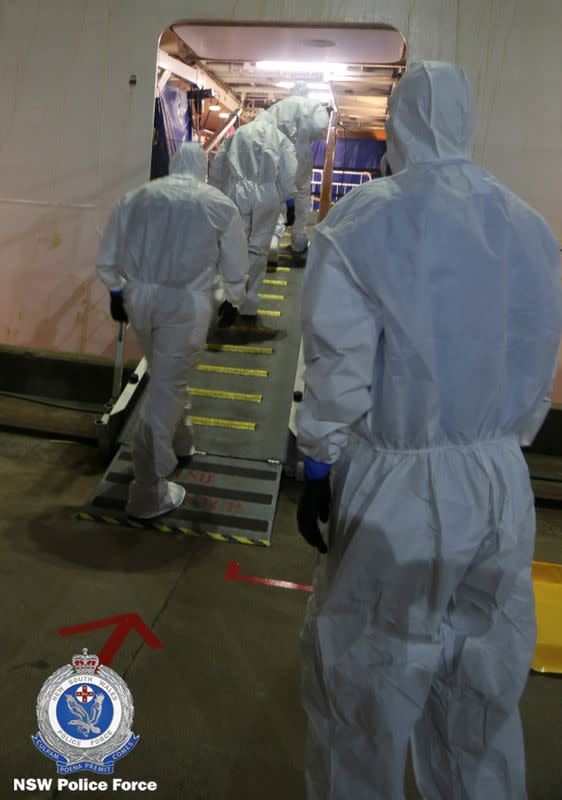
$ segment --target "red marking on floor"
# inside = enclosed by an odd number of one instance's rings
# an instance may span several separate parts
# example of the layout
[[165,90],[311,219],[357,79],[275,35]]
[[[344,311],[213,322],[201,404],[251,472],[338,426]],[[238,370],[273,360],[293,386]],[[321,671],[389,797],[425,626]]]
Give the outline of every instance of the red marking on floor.
[[206,484],[210,484],[214,482],[214,474],[202,471],[195,471],[189,468],[187,471],[188,480],[194,483]]
[[151,649],[164,648],[163,644],[137,613],[126,613],[116,616],[97,620],[58,630],[60,636],[70,636],[95,630],[110,626],[116,626],[98,655],[102,664],[109,666],[131,630],[135,629]]
[[230,562],[227,566],[225,576],[225,580],[251,583],[271,587],[281,588],[290,590],[303,591],[313,593],[313,585],[296,583],[287,581],[251,576],[244,576],[240,574],[240,562]]

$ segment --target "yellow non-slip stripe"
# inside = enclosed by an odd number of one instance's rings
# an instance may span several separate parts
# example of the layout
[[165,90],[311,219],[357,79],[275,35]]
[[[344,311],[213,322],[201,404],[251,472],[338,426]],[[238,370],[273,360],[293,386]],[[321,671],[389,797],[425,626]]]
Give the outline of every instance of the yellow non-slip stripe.
[[280,311],[273,310],[267,309],[258,309],[257,313],[261,316],[274,317],[278,318],[282,316],[282,312]]
[[268,371],[261,369],[249,369],[216,365],[204,364],[199,364],[196,370],[202,372],[215,373],[237,375],[252,377],[268,377]]
[[284,280],[276,279],[265,279],[262,281],[262,285],[281,286],[288,286],[288,281]]
[[260,299],[280,301],[284,301],[286,299],[285,296],[286,295],[278,294],[259,293],[259,295],[258,295]]
[[226,352],[243,353],[263,355],[272,355],[274,351],[272,347],[264,347],[245,345],[212,344],[206,344],[205,349],[212,352]]
[[122,524],[122,522],[114,518],[104,516],[100,518],[107,524],[111,525],[115,525],[117,526]]
[[208,417],[196,416],[190,416],[189,418],[193,425],[227,428],[241,430],[255,431],[256,427],[256,423],[247,421],[242,421]]
[[205,389],[191,388],[190,393],[195,396],[206,397],[214,399],[239,400],[250,402],[261,403],[264,396],[257,394],[243,393],[217,390]]

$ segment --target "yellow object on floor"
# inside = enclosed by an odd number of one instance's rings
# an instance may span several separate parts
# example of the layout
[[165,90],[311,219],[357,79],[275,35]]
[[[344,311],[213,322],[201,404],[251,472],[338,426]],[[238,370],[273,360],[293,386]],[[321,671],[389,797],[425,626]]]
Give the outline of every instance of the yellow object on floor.
[[532,571],[535,595],[537,623],[538,628],[537,645],[532,668],[535,672],[548,673],[562,673],[562,564],[539,562],[533,562]]

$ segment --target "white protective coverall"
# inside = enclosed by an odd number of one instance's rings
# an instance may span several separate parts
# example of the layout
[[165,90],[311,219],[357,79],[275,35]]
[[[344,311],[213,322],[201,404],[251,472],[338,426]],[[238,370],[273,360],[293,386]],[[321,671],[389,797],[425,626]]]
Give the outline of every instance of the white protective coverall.
[[303,82],[297,82],[290,96],[276,103],[267,110],[266,114],[271,118],[278,129],[287,136],[294,145],[298,164],[296,180],[296,192],[292,195],[295,205],[295,219],[291,234],[292,249],[297,253],[305,251],[309,245],[306,227],[311,206],[310,193],[313,168],[312,141],[321,140],[329,124],[329,115],[322,104],[304,96]]
[[224,192],[237,206],[243,219],[248,243],[249,257],[249,274],[246,300],[239,310],[243,315],[256,316],[259,303],[258,291],[267,266],[267,257],[278,214],[281,201],[294,194],[297,162],[293,145],[285,135],[277,129],[267,115],[263,113],[252,122],[242,126],[224,142],[211,167],[210,178],[211,184]]
[[127,512],[134,516],[151,517],[172,509],[183,499],[184,490],[166,480],[177,464],[176,455],[188,455],[192,449],[191,429],[185,418],[189,378],[205,340],[212,311],[212,288],[218,273],[222,279],[227,299],[237,307],[244,299],[248,260],[242,220],[234,204],[220,192],[206,184],[206,156],[199,144],[183,144],[170,162],[169,176],[148,183],[128,193],[114,208],[101,242],[97,263],[98,273],[109,289],[124,287],[126,311],[147,357],[150,378],[132,448],[135,481],[131,484]]
[[472,92],[461,70],[450,64],[423,62],[411,65],[389,100],[388,157],[394,176],[361,186],[339,201],[315,232],[308,260],[302,304],[306,391],[297,421],[299,446],[313,460],[333,464],[328,554],[320,559],[302,638],[304,658],[304,702],[309,719],[308,800],[400,800],[406,756],[411,735],[418,786],[425,800],[522,800],[526,798],[524,752],[518,705],[535,649],[535,623],[531,568],[535,528],[533,497],[519,438],[551,386],[561,328],[559,245],[541,216],[468,158],[473,114]]
[[387,153],[385,152],[382,157],[380,163],[379,168],[383,177],[388,177],[391,173],[388,160]]

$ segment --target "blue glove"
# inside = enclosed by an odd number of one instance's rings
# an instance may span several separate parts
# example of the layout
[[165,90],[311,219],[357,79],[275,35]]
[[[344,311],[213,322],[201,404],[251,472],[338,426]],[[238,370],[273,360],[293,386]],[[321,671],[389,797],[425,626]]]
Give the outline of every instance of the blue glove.
[[122,289],[110,290],[110,313],[113,320],[120,322],[128,323],[128,317],[124,305],[124,294]]
[[312,480],[318,480],[327,477],[330,473],[332,465],[327,463],[319,462],[305,455],[304,462],[304,472],[305,478]]
[[318,519],[324,523],[328,521],[330,509],[331,495],[329,476],[331,465],[316,461],[306,456],[304,462],[304,470],[305,478],[304,487],[299,502],[297,512],[298,529],[305,540],[323,554],[327,554],[327,547],[318,527]]

